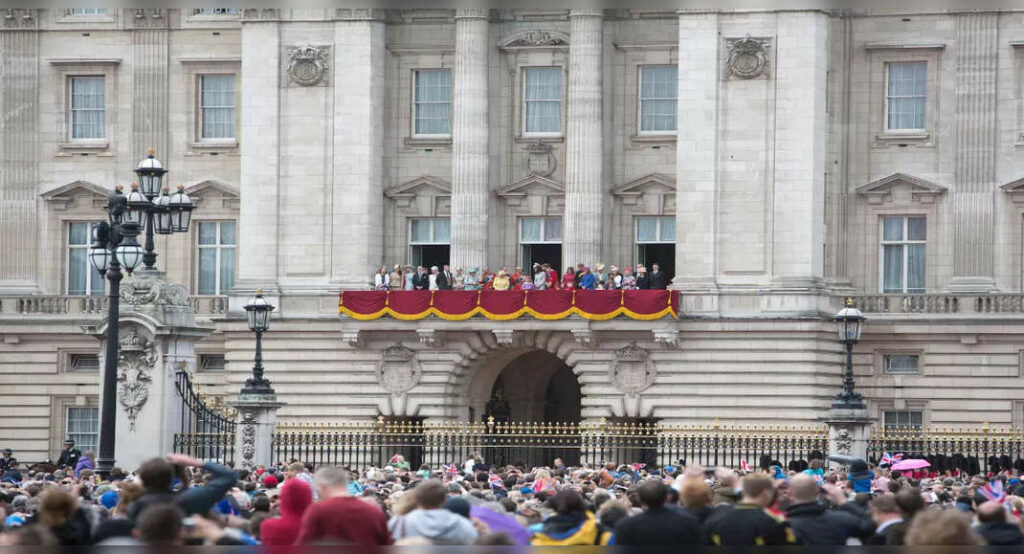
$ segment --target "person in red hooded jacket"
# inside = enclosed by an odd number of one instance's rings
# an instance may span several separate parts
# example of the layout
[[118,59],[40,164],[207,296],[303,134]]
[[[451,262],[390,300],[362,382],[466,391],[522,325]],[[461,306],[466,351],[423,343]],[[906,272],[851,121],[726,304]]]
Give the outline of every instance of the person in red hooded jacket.
[[261,542],[265,545],[289,545],[294,544],[300,532],[301,520],[308,507],[313,503],[313,491],[305,481],[295,478],[287,480],[280,490],[280,517],[268,518],[261,523],[260,530]]

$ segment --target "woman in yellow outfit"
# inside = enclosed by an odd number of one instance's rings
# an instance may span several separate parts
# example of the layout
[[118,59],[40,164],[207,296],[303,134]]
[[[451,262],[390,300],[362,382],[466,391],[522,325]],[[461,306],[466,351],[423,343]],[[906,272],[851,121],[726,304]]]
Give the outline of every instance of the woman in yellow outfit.
[[492,289],[498,291],[505,291],[511,289],[511,280],[505,268],[502,268],[492,280]]
[[603,545],[608,544],[611,533],[600,529],[593,513],[587,510],[582,498],[576,491],[565,489],[557,493],[548,500],[548,504],[556,513],[540,524],[540,530],[536,531],[531,540],[531,544],[537,546]]

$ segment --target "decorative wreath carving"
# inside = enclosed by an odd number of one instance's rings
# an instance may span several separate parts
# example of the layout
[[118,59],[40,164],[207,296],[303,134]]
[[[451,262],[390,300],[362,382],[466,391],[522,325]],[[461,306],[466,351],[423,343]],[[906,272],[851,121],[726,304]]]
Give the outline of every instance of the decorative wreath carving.
[[656,378],[656,367],[648,352],[633,343],[615,351],[616,357],[612,364],[610,376],[612,384],[619,390],[630,396],[636,396],[640,392],[652,386]]
[[151,304],[173,306],[188,306],[188,300],[187,291],[184,286],[155,280],[136,283],[129,281],[123,283],[120,288],[120,298],[128,304],[133,305]]
[[153,379],[151,373],[157,361],[158,356],[154,345],[134,329],[130,329],[119,336],[119,342],[120,350],[117,367],[117,395],[118,401],[128,416],[130,432],[135,432],[137,416],[148,400],[150,385]]
[[405,393],[416,385],[422,377],[422,371],[415,351],[401,345],[396,345],[387,348],[383,351],[377,374],[378,380],[383,388],[388,392],[395,395]]
[[753,38],[747,36],[741,39],[732,40],[728,41],[728,55],[726,64],[728,75],[743,79],[752,79],[768,74],[768,41]]
[[328,69],[327,57],[330,46],[320,46],[303,45],[290,49],[289,54],[289,62],[287,68],[287,74],[290,81],[302,86],[313,86],[319,84],[323,79]]
[[838,455],[848,456],[852,455],[853,445],[853,439],[847,429],[839,429],[835,438],[836,446],[836,451]]

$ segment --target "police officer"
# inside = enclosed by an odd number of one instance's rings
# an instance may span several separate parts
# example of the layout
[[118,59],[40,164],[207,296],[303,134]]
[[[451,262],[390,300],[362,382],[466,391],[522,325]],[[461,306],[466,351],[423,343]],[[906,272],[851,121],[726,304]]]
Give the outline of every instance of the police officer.
[[64,446],[64,450],[61,451],[57,464],[58,468],[63,468],[67,467],[74,468],[82,454],[80,450],[74,448],[74,440],[69,437],[65,442]]

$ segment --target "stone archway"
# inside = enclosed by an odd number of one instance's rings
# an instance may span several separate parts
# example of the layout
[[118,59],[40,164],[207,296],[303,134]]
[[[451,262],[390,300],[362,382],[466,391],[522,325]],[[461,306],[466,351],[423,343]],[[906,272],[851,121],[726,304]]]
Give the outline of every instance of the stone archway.
[[492,415],[499,421],[536,422],[579,422],[581,418],[581,386],[571,368],[559,357],[546,350],[531,348],[519,348],[500,351],[484,360],[479,369],[471,378],[467,392],[470,420],[481,421]]

